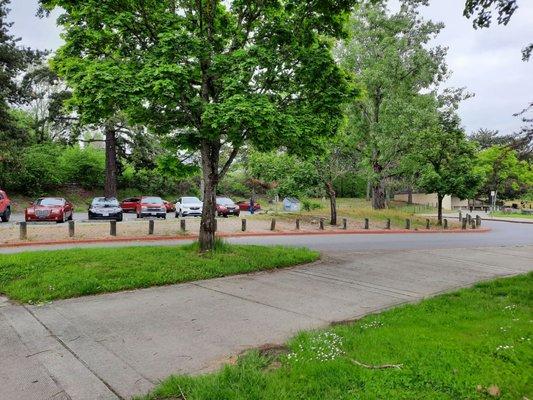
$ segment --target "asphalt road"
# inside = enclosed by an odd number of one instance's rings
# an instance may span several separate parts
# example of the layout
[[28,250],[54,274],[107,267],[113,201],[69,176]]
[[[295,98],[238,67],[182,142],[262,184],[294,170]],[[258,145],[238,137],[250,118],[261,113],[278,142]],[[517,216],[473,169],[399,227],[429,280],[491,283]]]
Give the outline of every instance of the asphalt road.
[[[355,251],[378,250],[403,250],[461,248],[491,246],[526,245],[533,244],[533,224],[525,224],[490,221],[483,221],[483,226],[492,228],[491,232],[445,233],[380,234],[313,235],[245,237],[226,239],[233,243],[272,245],[303,246],[322,251]],[[52,245],[44,246],[32,246],[16,248],[0,248],[0,253],[10,253],[37,250],[49,250],[78,247],[109,247],[171,245],[185,243],[186,241],[169,239],[169,240],[142,242],[118,242],[87,244]]]

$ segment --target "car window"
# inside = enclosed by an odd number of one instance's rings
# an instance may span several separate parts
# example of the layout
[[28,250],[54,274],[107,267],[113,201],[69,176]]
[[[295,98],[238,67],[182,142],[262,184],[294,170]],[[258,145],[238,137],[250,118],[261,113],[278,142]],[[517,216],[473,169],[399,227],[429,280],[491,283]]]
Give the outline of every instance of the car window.
[[235,204],[230,198],[220,197],[222,198],[217,198],[217,203],[221,205],[225,205],[230,206]]
[[100,206],[117,207],[119,206],[119,202],[114,198],[109,198],[99,197],[93,199],[92,204],[94,206]]
[[201,201],[196,197],[183,197],[181,203],[184,204],[189,204],[200,203]]
[[43,199],[39,199],[36,201],[36,205],[45,206],[60,206],[64,205],[64,201],[63,199],[53,198],[41,198]]
[[163,203],[163,200],[159,197],[144,197],[142,200],[143,203],[150,203],[154,204],[159,203],[157,204]]

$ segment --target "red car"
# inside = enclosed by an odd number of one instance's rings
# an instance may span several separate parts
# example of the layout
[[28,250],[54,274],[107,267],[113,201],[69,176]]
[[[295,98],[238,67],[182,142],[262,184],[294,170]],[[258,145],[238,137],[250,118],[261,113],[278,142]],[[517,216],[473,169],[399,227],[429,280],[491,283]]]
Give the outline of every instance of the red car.
[[141,198],[139,197],[130,197],[132,198],[127,198],[123,200],[120,204],[120,206],[125,213],[130,212],[136,212],[137,208],[137,204],[138,205]]
[[[250,202],[248,201],[240,201],[236,203],[241,211],[249,211],[250,206]],[[262,210],[261,209],[261,207],[259,203],[255,202],[254,203],[254,211]]]
[[38,199],[25,210],[25,221],[29,222],[32,221],[54,221],[58,223],[73,219],[74,206],[70,202],[63,198],[44,197]]
[[230,215],[239,216],[240,214],[240,207],[236,204],[228,197],[216,197],[216,210],[218,216],[222,216],[226,218]]
[[164,202],[160,197],[152,196],[142,196],[136,208],[137,218],[154,217],[166,219],[167,209]]
[[167,213],[170,212],[174,212],[175,210],[175,205],[169,201],[163,200],[166,208]]
[[11,212],[11,205],[10,200],[7,195],[5,191],[0,190],[0,221],[3,222],[8,222],[10,218]]

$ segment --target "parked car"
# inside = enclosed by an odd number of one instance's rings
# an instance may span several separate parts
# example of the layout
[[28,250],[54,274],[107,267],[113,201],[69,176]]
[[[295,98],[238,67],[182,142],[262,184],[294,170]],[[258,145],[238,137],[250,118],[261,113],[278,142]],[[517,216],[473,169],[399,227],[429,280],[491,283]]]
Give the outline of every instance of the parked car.
[[[250,203],[249,200],[244,200],[236,203],[241,211],[249,211],[250,207]],[[254,211],[258,211],[261,210],[261,207],[259,203],[255,202],[254,203]]]
[[218,216],[228,217],[230,215],[239,216],[240,212],[239,206],[233,202],[230,198],[226,197],[216,197],[216,208]]
[[129,212],[133,213],[137,211],[137,205],[139,204],[140,198],[141,197],[131,197],[125,199],[121,201],[120,206],[122,208],[123,212],[127,213]]
[[95,197],[92,201],[90,206],[88,210],[88,219],[91,220],[105,219],[103,220],[113,219],[117,221],[123,221],[123,211],[117,199],[113,197],[112,198],[100,197]]
[[177,209],[175,209],[175,205],[173,203],[166,200],[162,200],[164,201],[167,212],[173,212]]
[[11,212],[11,204],[6,192],[2,190],[0,190],[0,222],[8,222],[10,218]]
[[167,211],[164,201],[160,197],[152,196],[142,196],[139,201],[136,208],[137,218],[154,217],[166,219],[166,215]]
[[176,217],[191,216],[201,216],[203,207],[203,202],[196,197],[182,197],[177,200],[175,207],[175,213]]
[[44,197],[38,199],[29,206],[25,211],[25,221],[29,222],[32,221],[54,221],[58,223],[64,222],[68,220],[72,220],[73,218],[74,207],[70,202],[63,198],[48,197]]

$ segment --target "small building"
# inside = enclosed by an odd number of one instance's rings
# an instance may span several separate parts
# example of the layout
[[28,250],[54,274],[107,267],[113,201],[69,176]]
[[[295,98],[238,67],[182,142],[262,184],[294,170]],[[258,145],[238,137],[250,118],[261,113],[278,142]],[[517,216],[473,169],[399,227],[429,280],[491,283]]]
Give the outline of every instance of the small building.
[[291,197],[287,197],[283,199],[283,210],[289,212],[295,212],[300,211],[301,207],[301,204],[299,200],[295,198]]

